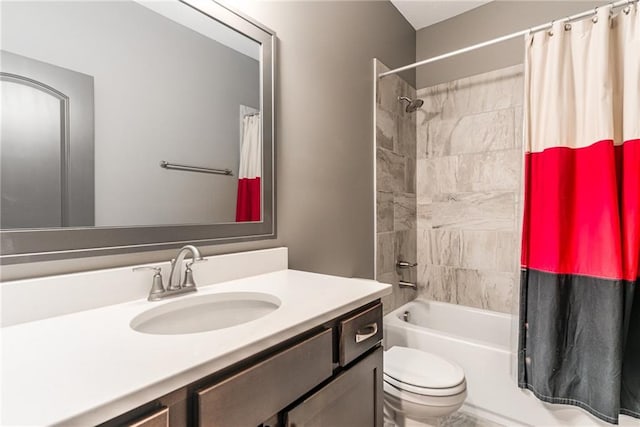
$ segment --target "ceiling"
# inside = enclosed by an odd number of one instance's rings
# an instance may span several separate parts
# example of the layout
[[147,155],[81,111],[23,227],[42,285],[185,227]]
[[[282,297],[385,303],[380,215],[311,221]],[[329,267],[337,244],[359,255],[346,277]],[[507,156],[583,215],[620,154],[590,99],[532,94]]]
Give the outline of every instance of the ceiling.
[[493,0],[475,0],[471,1],[465,0],[390,0],[394,5],[414,28],[418,30],[463,13],[487,3]]

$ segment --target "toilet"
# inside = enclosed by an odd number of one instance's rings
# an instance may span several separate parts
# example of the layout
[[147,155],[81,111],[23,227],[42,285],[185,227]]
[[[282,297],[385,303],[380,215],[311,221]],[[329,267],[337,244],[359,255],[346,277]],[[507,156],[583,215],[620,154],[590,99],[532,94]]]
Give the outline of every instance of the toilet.
[[416,349],[398,346],[394,346],[385,351],[384,358],[383,380],[385,408],[385,425],[406,420],[412,420],[424,423],[430,423],[439,418],[449,415],[461,407],[467,395],[464,371],[460,366],[437,355]]

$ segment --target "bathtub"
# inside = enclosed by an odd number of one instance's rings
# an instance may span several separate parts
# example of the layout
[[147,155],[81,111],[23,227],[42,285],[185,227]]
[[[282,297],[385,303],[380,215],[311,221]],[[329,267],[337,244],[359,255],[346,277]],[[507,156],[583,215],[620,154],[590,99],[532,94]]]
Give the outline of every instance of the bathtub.
[[[424,350],[456,362],[464,369],[467,382],[468,396],[462,411],[505,425],[568,426],[611,426],[574,407],[566,405],[551,405],[540,401],[528,392],[518,388],[512,369],[515,361],[514,352],[511,347],[511,337],[514,319],[511,315],[452,304],[417,299],[398,308],[384,317],[384,345],[386,349],[398,345]],[[620,426],[639,426],[638,419],[620,415]]]

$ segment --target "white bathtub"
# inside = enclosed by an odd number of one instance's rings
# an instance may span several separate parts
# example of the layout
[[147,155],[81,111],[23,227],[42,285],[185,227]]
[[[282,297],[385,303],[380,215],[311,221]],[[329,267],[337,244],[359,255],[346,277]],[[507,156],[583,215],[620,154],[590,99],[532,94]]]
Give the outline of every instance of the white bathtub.
[[[511,364],[515,359],[510,344],[513,317],[510,315],[452,304],[417,299],[384,316],[385,349],[397,345],[425,350],[456,362],[465,370],[469,395],[462,410],[507,425],[519,424],[542,426],[611,426],[574,407],[565,405],[552,405],[541,402],[526,391],[519,389],[511,372]],[[627,416],[620,416],[620,426],[640,426],[638,420]],[[402,319],[408,312],[408,322]]]

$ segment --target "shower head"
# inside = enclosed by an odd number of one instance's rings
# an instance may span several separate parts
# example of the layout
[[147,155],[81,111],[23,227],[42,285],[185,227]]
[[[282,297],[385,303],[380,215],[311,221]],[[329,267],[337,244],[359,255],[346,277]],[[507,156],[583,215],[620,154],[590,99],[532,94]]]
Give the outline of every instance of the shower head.
[[406,105],[405,111],[408,113],[412,113],[414,112],[421,107],[424,103],[425,102],[421,99],[417,99],[413,100],[405,96],[400,96],[402,97],[398,97],[398,101],[401,102],[407,102],[407,107]]

